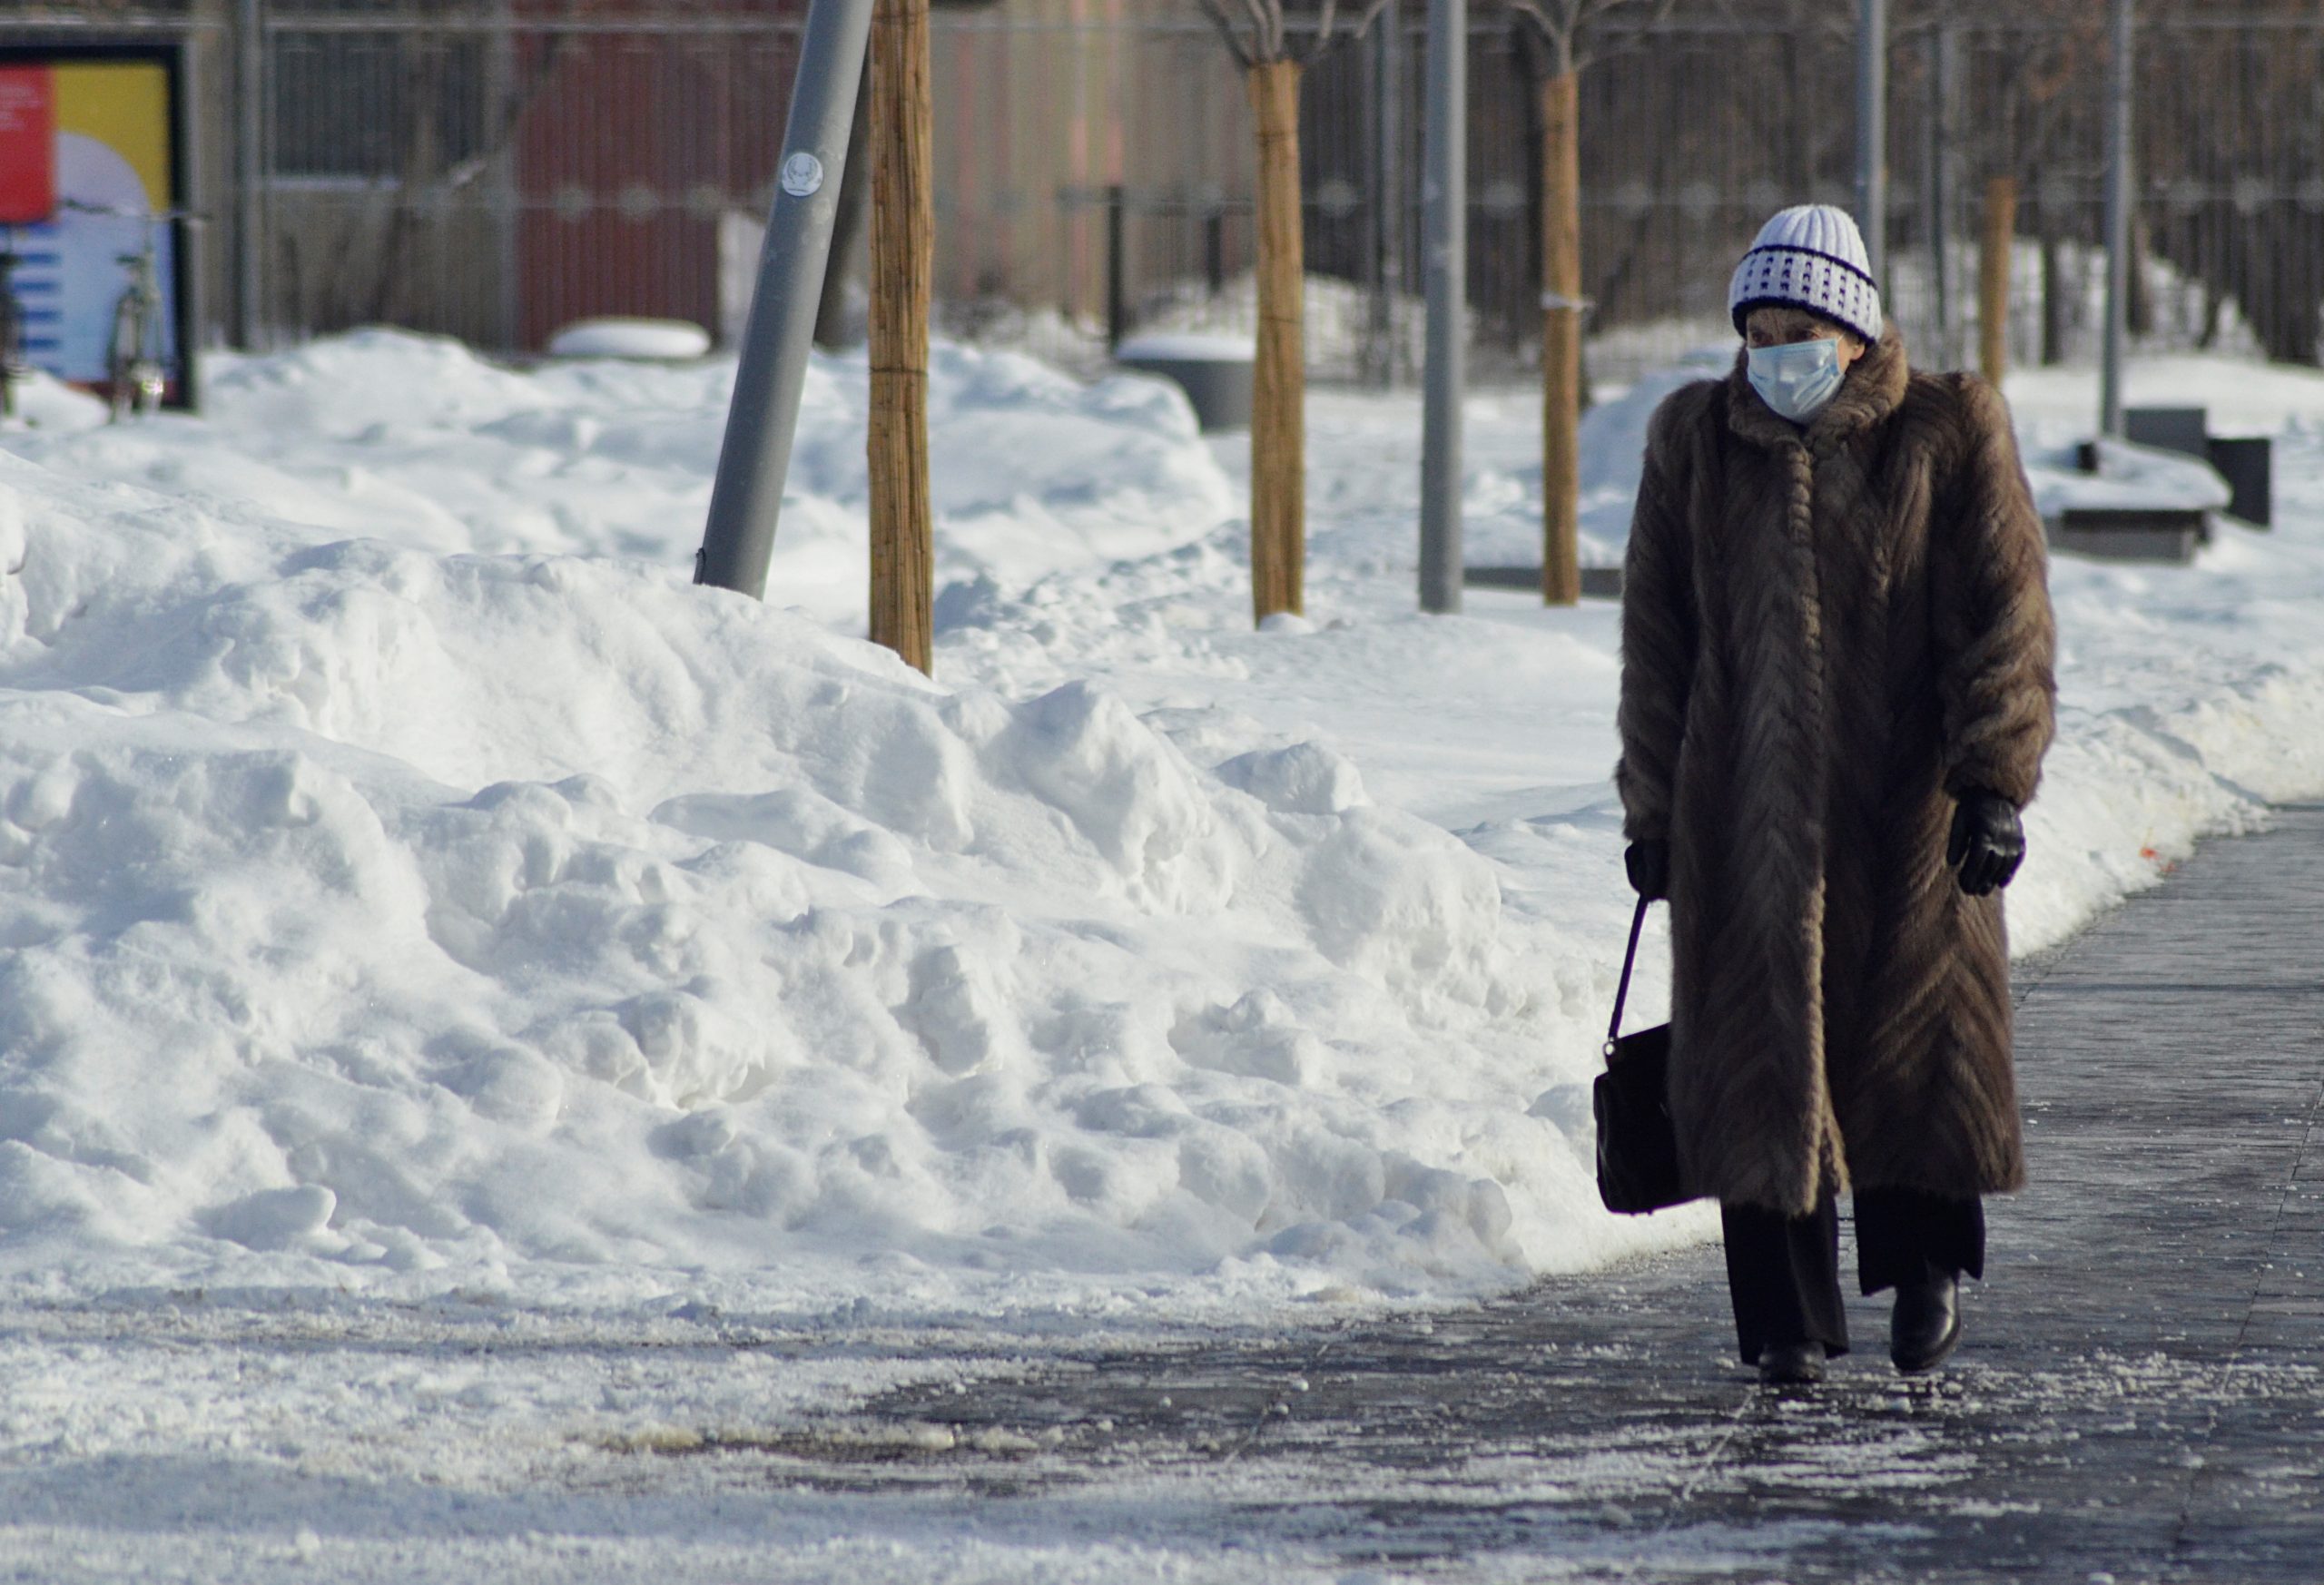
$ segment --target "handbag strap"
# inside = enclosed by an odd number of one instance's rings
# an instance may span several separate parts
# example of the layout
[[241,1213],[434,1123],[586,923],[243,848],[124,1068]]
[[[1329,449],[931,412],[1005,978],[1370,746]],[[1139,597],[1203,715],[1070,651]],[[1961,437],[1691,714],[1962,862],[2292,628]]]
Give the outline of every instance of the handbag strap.
[[1620,980],[1605,1052],[1610,1058],[1614,1052],[1620,1039],[1623,1014],[1649,900],[1641,896],[1637,904]]

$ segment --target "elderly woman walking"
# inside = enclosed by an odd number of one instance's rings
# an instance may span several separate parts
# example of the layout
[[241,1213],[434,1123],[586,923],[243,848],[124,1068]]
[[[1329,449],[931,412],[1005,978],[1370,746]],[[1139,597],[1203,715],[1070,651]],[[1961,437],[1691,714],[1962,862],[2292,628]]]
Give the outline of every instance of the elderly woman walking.
[[1813,1381],[1848,1342],[1838,1272],[1837,1194],[1853,1192],[1862,1291],[1896,1290],[1890,1353],[1900,1372],[1933,1370],[1958,1344],[1958,1277],[1984,1275],[1984,1196],[2024,1184],[2002,897],[2024,852],[2019,820],[2053,733],[2053,635],[2043,539],[2003,399],[1974,375],[1915,373],[1881,303],[1855,222],[1829,205],[1776,214],[1733,274],[1729,307],[1747,344],[1729,377],[1675,391],[1653,418],[1626,565],[1618,775],[1634,887],[1671,905],[1675,981],[1668,1094],[1687,1186],[1719,1199],[1740,1354],[1769,1382]]

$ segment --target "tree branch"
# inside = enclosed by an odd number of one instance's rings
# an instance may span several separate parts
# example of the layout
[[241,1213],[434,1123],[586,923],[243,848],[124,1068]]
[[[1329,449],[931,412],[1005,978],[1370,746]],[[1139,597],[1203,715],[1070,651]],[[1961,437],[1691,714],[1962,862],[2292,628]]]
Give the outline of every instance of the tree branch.
[[1254,64],[1253,56],[1236,30],[1219,0],[1195,0],[1197,6],[1212,23],[1230,53],[1241,67],[1246,70]]
[[[1569,70],[1581,71],[1600,61],[1640,48],[1641,39],[1667,21],[1677,0],[1581,0],[1584,10],[1576,22]],[[1630,30],[1622,42],[1610,47],[1582,47],[1585,38],[1593,44],[1599,33],[1594,24],[1613,11],[1638,5],[1649,5],[1647,15],[1637,28]]]
[[1269,7],[1265,0],[1242,0],[1252,27],[1249,57],[1253,63],[1276,59],[1280,56],[1279,43],[1269,30]]
[[1366,0],[1365,6],[1353,30],[1352,36],[1360,39],[1365,37],[1379,16],[1394,4],[1394,0]]
[[1532,23],[1543,36],[1553,38],[1557,30],[1557,25],[1549,15],[1539,0],[1506,0],[1511,9]]
[[[1609,55],[1637,47],[1638,36],[1659,26],[1669,15],[1677,0],[1505,0],[1512,10],[1531,25],[1537,35],[1548,47],[1551,76],[1576,74]],[[1643,24],[1632,32],[1627,42],[1610,50],[1589,47],[1598,34],[1598,24],[1612,13],[1640,5],[1650,6]]]
[[1332,32],[1335,21],[1338,0],[1322,0],[1316,27],[1305,57],[1305,62],[1311,63],[1320,56],[1330,43]]

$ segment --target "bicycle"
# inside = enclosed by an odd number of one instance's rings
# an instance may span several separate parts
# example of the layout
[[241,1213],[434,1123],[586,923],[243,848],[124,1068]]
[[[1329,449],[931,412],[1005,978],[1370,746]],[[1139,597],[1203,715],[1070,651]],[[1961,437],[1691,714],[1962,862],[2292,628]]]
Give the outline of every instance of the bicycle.
[[18,389],[28,378],[32,369],[24,349],[25,314],[14,289],[13,275],[22,257],[15,250],[14,227],[0,235],[0,418],[15,418],[18,413]]
[[119,422],[133,412],[146,417],[157,410],[168,389],[171,351],[167,340],[167,319],[158,277],[156,228],[180,221],[198,225],[202,216],[174,211],[145,211],[92,205],[66,200],[60,208],[140,222],[140,250],[114,256],[127,274],[127,283],[115,301],[107,344],[105,381],[111,421]]
[[130,283],[116,300],[108,347],[107,371],[110,419],[118,423],[133,409],[141,416],[149,416],[157,409],[167,387],[164,314],[155,265],[155,251],[149,224],[141,251],[115,256],[128,272]]

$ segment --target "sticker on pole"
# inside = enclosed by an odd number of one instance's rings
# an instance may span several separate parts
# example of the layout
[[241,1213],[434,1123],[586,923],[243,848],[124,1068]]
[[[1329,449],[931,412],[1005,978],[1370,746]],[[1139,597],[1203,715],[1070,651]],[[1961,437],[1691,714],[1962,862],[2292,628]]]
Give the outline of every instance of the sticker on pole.
[[822,162],[811,153],[801,152],[789,156],[780,168],[780,181],[782,191],[792,197],[803,199],[814,195],[823,184],[825,172]]

